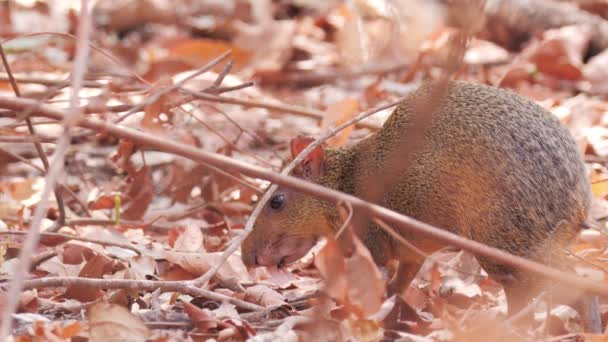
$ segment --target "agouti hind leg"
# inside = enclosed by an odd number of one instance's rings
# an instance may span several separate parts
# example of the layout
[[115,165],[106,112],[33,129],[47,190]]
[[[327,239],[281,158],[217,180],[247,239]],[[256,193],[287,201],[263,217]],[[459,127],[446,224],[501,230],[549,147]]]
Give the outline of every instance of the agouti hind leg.
[[402,297],[412,281],[416,276],[422,265],[422,261],[412,262],[400,261],[399,265],[395,275],[389,283],[388,288],[388,296],[396,294]]
[[385,321],[385,329],[402,330],[406,327],[401,326],[401,322],[404,318],[415,314],[415,309],[410,306],[405,300],[405,292],[414,278],[415,278],[422,264],[423,259],[419,262],[400,261],[395,275],[388,284],[388,296],[397,295],[396,298],[395,306]]

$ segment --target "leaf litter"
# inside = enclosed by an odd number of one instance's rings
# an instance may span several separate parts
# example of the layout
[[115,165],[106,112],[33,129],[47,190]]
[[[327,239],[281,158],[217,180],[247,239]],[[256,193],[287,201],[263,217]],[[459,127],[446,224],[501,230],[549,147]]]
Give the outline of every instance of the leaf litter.
[[[319,134],[376,105],[406,94],[423,78],[436,76],[446,52],[450,8],[406,0],[391,8],[391,1],[326,2],[302,1],[181,1],[142,0],[119,6],[109,1],[98,1],[93,11],[94,38],[81,103],[92,117],[112,122],[148,98],[171,87],[229,49],[231,67],[222,64],[148,103],[120,124],[276,171],[287,161],[289,139],[301,134]],[[445,249],[429,257],[404,297],[411,310],[395,320],[392,311],[399,302],[384,291],[395,267],[378,268],[360,242],[353,254],[345,258],[331,239],[303,259],[285,269],[246,269],[237,250],[203,288],[261,307],[255,312],[224,301],[172,291],[163,292],[134,287],[116,289],[79,284],[24,290],[15,319],[14,336],[23,341],[49,340],[134,341],[203,340],[297,341],[310,339],[379,341],[385,338],[407,341],[482,340],[489,337],[516,339],[604,340],[600,335],[582,334],[578,313],[569,307],[540,303],[523,329],[505,322],[506,302],[503,289],[466,253]],[[58,189],[66,207],[65,221],[57,232],[73,237],[44,236],[32,258],[37,260],[27,279],[68,278],[193,281],[220,262],[221,253],[240,232],[266,183],[231,170],[215,170],[168,153],[160,153],[101,132],[75,129]],[[595,196],[591,216],[599,230],[584,230],[569,250],[579,274],[604,283],[608,278],[606,226],[608,193],[606,95],[606,51],[591,53],[592,27],[578,24],[539,29],[516,50],[485,33],[471,41],[458,78],[502,86],[534,99],[554,113],[572,131],[585,158]],[[22,94],[64,110],[71,90],[63,83],[73,68],[75,42],[70,36],[78,26],[78,1],[18,2],[0,8],[2,44]],[[22,120],[1,116],[0,143],[0,272],[4,283],[13,277],[24,236],[4,233],[27,231],[44,182],[44,165],[32,142],[39,141],[50,156],[62,126],[41,118],[32,119],[37,132],[33,138]],[[348,146],[381,126],[389,111],[365,121],[370,125],[351,127],[328,141],[333,146]],[[55,197],[41,228],[49,230],[60,217]],[[601,1],[590,1],[577,9],[603,15]],[[14,95],[5,69],[0,80],[0,94]],[[608,304],[601,298],[599,307],[605,329]],[[419,17],[408,15],[413,8],[422,12]]]

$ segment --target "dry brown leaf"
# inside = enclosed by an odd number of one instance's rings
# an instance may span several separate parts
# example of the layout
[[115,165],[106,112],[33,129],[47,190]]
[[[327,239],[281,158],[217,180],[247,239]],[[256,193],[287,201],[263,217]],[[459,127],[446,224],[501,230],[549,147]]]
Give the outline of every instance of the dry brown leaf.
[[502,71],[499,82],[495,85],[499,87],[512,88],[516,88],[519,84],[524,83],[533,82],[534,78],[533,76],[536,71],[536,67],[533,63],[526,61],[518,61],[518,62],[508,66],[507,68]]
[[585,340],[583,341],[592,342],[608,342],[608,335],[602,334],[582,334],[581,337]]
[[285,302],[285,298],[281,294],[270,288],[264,285],[254,285],[246,289],[247,293],[247,299],[250,301],[258,304],[265,307],[282,304],[286,303]]
[[466,51],[464,57],[464,62],[468,64],[477,65],[499,64],[507,62],[510,56],[509,52],[505,49],[491,42],[483,40],[476,39],[471,42]]
[[[79,274],[79,277],[88,278],[100,278],[105,274],[110,273],[114,267],[114,260],[100,254],[96,254],[94,257],[87,261]],[[88,302],[93,301],[103,296],[103,292],[101,289],[84,285],[72,285],[66,289],[64,296],[67,298],[74,299],[84,302]]]
[[112,30],[122,30],[147,23],[154,22],[170,22],[174,21],[177,15],[174,6],[171,6],[171,2],[166,1],[144,0],[130,0],[117,2],[110,0],[96,1],[93,11],[93,17],[97,25],[105,27]]
[[559,105],[550,109],[566,126],[576,138],[584,137],[588,129],[601,123],[602,118],[608,109],[608,106],[604,103],[583,94],[578,95],[559,102]]
[[346,275],[349,280],[349,285],[348,294],[351,304],[359,308],[365,317],[377,312],[380,308],[383,302],[386,289],[386,282],[382,274],[375,263],[369,251],[359,239],[354,239],[355,250],[351,256],[345,259],[345,265]]
[[151,62],[143,76],[144,79],[150,82],[156,82],[162,79],[165,79],[185,71],[192,70],[193,66],[189,63],[178,58],[174,58],[172,59],[168,58]]
[[[178,96],[177,91],[173,91],[160,96],[160,97],[151,103],[144,106],[144,115],[140,123],[142,128],[153,132],[162,133],[166,131],[168,126],[171,122],[173,114],[171,110],[173,106],[173,99]],[[169,87],[173,84],[172,79],[167,77],[162,79],[154,85],[150,91],[151,95],[165,88]]]
[[367,249],[358,239],[354,239],[354,250],[351,256],[344,258],[336,242],[329,238],[327,243],[315,259],[315,263],[325,281],[325,290],[331,297],[353,309],[356,315],[366,317],[375,313],[379,310],[383,302],[386,289],[386,282],[373,260],[372,256]]
[[419,289],[415,287],[409,286],[405,292],[404,300],[413,308],[421,310],[427,306],[428,302],[428,296],[424,292]]
[[184,310],[194,325],[199,331],[204,333],[212,330],[217,329],[221,322],[207,309],[202,309],[188,302],[183,303]]
[[[272,284],[274,288],[280,288],[284,289],[293,285],[298,281],[299,277],[292,272],[290,272],[284,268],[270,267],[265,268],[266,273],[264,276],[264,282]],[[259,268],[255,270],[259,272],[257,275],[258,277],[263,272],[263,268]]]
[[83,262],[83,261],[91,259],[96,253],[90,248],[81,244],[67,243],[61,247],[59,255],[61,256],[61,260],[66,264],[77,265]]
[[[237,46],[231,44],[220,40],[184,38],[172,38],[161,41],[161,46],[167,49],[169,53],[169,58],[174,60],[178,59],[190,64],[193,69],[197,69],[223,53],[229,50],[231,51],[231,58],[234,62],[233,70],[238,71],[248,63],[250,58],[250,54]],[[211,70],[218,72],[222,70],[224,66],[217,66]]]
[[581,80],[583,76],[582,70],[582,63],[583,55],[587,48],[591,38],[591,29],[583,25],[573,25],[550,30],[545,32],[541,41],[528,47],[522,54],[535,64],[540,71],[558,78],[572,81]]
[[344,258],[335,240],[331,239],[328,239],[326,244],[320,252],[316,255],[314,263],[316,267],[325,281],[325,286],[324,291],[331,297],[343,302],[347,297],[348,285],[349,287],[348,278],[344,275],[346,274]]
[[124,200],[123,196],[116,194],[102,194],[92,201],[88,203],[88,208],[91,210],[114,209],[118,198],[122,203]]
[[51,276],[77,277],[81,270],[82,264],[73,265],[63,262],[58,258],[52,258],[37,266],[36,270],[40,272],[45,272]]
[[[351,97],[336,102],[329,105],[323,118],[321,125],[322,130],[326,130],[330,127],[336,127],[356,116],[359,112],[360,108],[360,102],[356,99]],[[334,147],[342,147],[347,143],[351,133],[355,125],[351,125],[334,136],[327,141],[327,144]]]
[[608,175],[599,174],[593,173],[590,178],[591,183],[591,187],[593,194],[597,197],[605,198],[605,197],[608,193]]
[[588,90],[593,93],[604,93],[608,92],[608,48],[600,53],[594,56],[584,65],[582,70],[586,80],[590,82],[590,86]]
[[80,333],[82,329],[82,326],[80,322],[73,322],[73,323],[55,328],[56,334],[59,337],[65,339],[69,339]]
[[152,257],[143,255],[141,256],[135,256],[129,259],[129,264],[130,268],[134,273],[135,279],[139,280],[148,279],[149,276],[154,276],[158,274],[158,266],[156,260]]
[[3,193],[9,196],[13,199],[17,201],[22,201],[26,200],[30,198],[38,192],[36,188],[36,184],[40,181],[40,178],[34,177],[25,180],[17,181],[13,181],[4,183],[0,183],[0,193]]
[[[271,21],[260,26],[253,27],[240,25],[240,31],[234,41],[236,45],[253,52],[249,66],[261,75],[279,71],[282,70],[292,57],[294,42],[294,38],[298,27],[295,21],[287,20]],[[260,46],[265,46],[261,50]]]
[[[33,341],[67,341],[77,337],[82,331],[82,324],[79,322],[75,322],[65,325],[58,322],[52,322],[52,323],[41,320],[35,320],[33,323],[33,329],[31,329],[34,338]],[[24,336],[20,336],[19,341],[32,341]],[[41,318],[45,318],[42,315]]]
[[127,204],[125,205],[121,214],[121,217],[127,220],[139,220],[143,217],[154,197],[154,192],[151,173],[149,167],[143,166],[132,175],[131,182],[125,192]]
[[368,39],[367,33],[363,29],[363,22],[361,17],[357,11],[350,10],[346,5],[342,5],[339,12],[343,18],[343,24],[339,29],[337,39],[337,45],[341,56],[345,64],[350,65],[358,65],[364,63],[369,58]]
[[223,213],[230,216],[237,215],[242,215],[247,214],[251,212],[253,208],[250,204],[245,203],[241,202],[234,201],[230,202],[226,202],[218,203],[215,207]]
[[104,302],[98,302],[90,308],[88,312],[89,328],[89,333],[91,342],[122,341],[143,342],[150,336],[150,332],[144,323],[140,319],[136,317],[127,309],[121,306]]
[[177,238],[174,244],[174,250],[178,252],[205,252],[202,250],[203,244],[203,235],[200,228],[194,225],[188,225],[183,231]]
[[123,139],[121,139],[118,146],[116,151],[110,158],[118,167],[127,172],[127,174],[133,174],[135,171],[133,163],[131,161],[131,156],[137,151],[136,146],[133,142]]
[[[10,7],[8,3],[5,5],[1,5],[0,8],[0,27],[3,28],[0,32],[3,32],[5,29],[8,33],[10,27],[12,26],[11,13],[11,5]],[[9,89],[11,88],[7,88],[7,90]],[[11,86],[6,85],[9,87]]]
[[[217,263],[218,263],[222,253],[190,253],[171,251],[165,251],[164,256],[167,260],[179,266],[190,273],[197,276],[201,275],[207,271]],[[246,268],[242,262],[241,258],[235,255],[231,255],[218,271],[217,277],[226,282],[233,282],[234,280],[244,282],[248,281],[250,278]]]

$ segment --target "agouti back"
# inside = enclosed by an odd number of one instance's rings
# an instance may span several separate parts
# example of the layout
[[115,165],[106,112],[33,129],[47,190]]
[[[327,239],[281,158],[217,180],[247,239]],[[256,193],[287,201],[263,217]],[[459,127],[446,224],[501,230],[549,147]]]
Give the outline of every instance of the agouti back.
[[[327,187],[365,198],[370,192],[380,193],[379,203],[391,209],[473,240],[540,262],[554,264],[563,258],[563,246],[573,239],[585,221],[591,198],[589,182],[574,139],[553,115],[535,103],[508,91],[482,85],[462,82],[452,82],[434,110],[431,123],[414,152],[412,162],[395,177],[387,176],[396,168],[395,157],[404,154],[400,141],[418,128],[412,126],[415,104],[430,93],[433,83],[427,83],[400,104],[379,132],[348,148],[340,149],[318,148],[294,171],[294,175],[316,182]],[[321,236],[333,236],[343,223],[334,204],[281,187],[272,198],[256,222],[253,232],[242,244],[243,261],[249,266],[263,266],[288,264],[304,256]],[[407,287],[423,261],[422,257],[389,237],[382,229],[372,223],[358,234],[380,265],[393,257],[401,261],[399,281]],[[477,258],[485,270],[505,287],[510,313],[521,308],[532,294],[532,287],[539,282],[534,277],[485,258]],[[405,232],[402,236],[428,254],[444,246],[431,240]],[[293,154],[302,149],[292,144]]]

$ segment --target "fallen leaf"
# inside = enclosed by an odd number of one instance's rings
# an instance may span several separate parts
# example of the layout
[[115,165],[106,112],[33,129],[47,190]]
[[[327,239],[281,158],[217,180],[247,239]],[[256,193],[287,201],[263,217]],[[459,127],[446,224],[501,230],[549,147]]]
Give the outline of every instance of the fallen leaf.
[[286,303],[285,302],[285,298],[280,294],[269,287],[264,285],[255,285],[247,288],[247,298],[251,301],[265,307],[282,304]]
[[348,65],[359,65],[367,61],[369,56],[368,51],[368,38],[367,34],[363,29],[363,20],[357,11],[351,11],[346,5],[342,5],[341,8],[340,13],[343,17],[343,24],[339,29],[337,37],[337,45],[341,56],[344,62]]
[[[355,117],[359,112],[360,108],[360,104],[358,100],[354,98],[346,98],[328,106],[325,116],[323,118],[321,125],[322,130],[326,131],[330,127],[334,128]],[[348,141],[348,139],[355,125],[351,125],[334,136],[327,141],[327,144],[334,147],[343,147]]]
[[125,191],[125,195],[127,204],[125,205],[121,214],[121,218],[128,220],[139,220],[143,217],[154,197],[153,183],[151,173],[149,167],[143,166],[132,175],[128,187]]
[[345,277],[346,269],[344,258],[335,240],[328,238],[326,244],[320,252],[316,255],[314,263],[316,267],[325,281],[324,291],[331,297],[342,302],[346,300],[349,283],[347,277]]
[[[280,21],[272,21],[259,26],[239,25],[240,30],[234,41],[236,45],[244,48],[251,52],[252,56],[248,66],[256,71],[256,76],[283,70],[292,57],[294,40],[298,27],[295,21],[287,20],[282,20]],[[264,49],[259,49],[260,46],[264,46]]]
[[174,250],[178,252],[205,252],[202,250],[203,242],[203,235],[200,228],[194,225],[188,225],[184,230],[177,238],[174,244]]
[[131,161],[131,157],[137,150],[135,144],[129,140],[121,139],[119,143],[116,151],[110,158],[116,165],[127,172],[127,174],[131,175],[135,173],[135,168]]
[[175,21],[177,15],[175,7],[171,6],[171,2],[148,0],[126,1],[118,3],[111,0],[96,1],[93,10],[93,18],[96,24],[105,28],[118,31],[144,24],[154,22],[165,22],[167,23]]
[[[197,69],[223,53],[230,50],[231,54],[230,58],[234,61],[233,71],[237,71],[244,67],[249,61],[250,57],[250,53],[236,46],[224,41],[209,39],[177,38],[171,38],[160,41],[160,46],[167,49],[171,59],[179,59],[192,65],[193,69]],[[224,66],[220,66],[210,69],[218,72],[222,70]]]
[[[155,132],[159,134],[165,133],[169,124],[172,122],[173,112],[170,110],[173,108],[174,104],[173,100],[180,95],[174,90],[160,96],[150,103],[147,103],[144,107],[144,115],[141,121],[141,127],[149,131]],[[162,79],[153,85],[150,91],[151,94],[157,93],[173,85],[172,79],[167,77]]]
[[205,333],[218,328],[220,323],[214,315],[207,309],[201,309],[194,305],[187,302],[183,303],[184,310],[192,322],[199,331]]
[[[100,254],[96,254],[94,257],[87,261],[78,276],[85,278],[101,278],[103,275],[111,272],[114,266],[114,260]],[[83,302],[88,302],[93,301],[103,296],[103,291],[99,288],[76,284],[68,287],[64,295],[66,298],[79,300]]]
[[[167,260],[179,266],[193,275],[198,276],[203,274],[219,262],[222,253],[218,252],[214,253],[205,253],[201,252],[197,253],[169,251],[165,251],[164,256]],[[247,270],[240,257],[232,254],[225,263],[221,266],[216,275],[221,281],[230,284],[241,282],[245,282],[250,280]]]
[[122,195],[116,194],[102,194],[94,200],[88,203],[88,208],[92,210],[113,209],[115,208],[117,200],[118,198],[122,202],[124,199]]
[[587,48],[591,38],[591,28],[585,25],[573,25],[545,31],[539,42],[528,47],[522,54],[527,56],[527,59],[533,62],[541,72],[548,74],[561,79],[570,80],[581,80],[583,76],[582,67],[582,63],[583,55]]
[[351,303],[359,308],[363,312],[364,318],[377,312],[380,308],[384,300],[384,295],[386,291],[386,282],[384,277],[379,270],[369,251],[359,239],[354,239],[355,249],[353,254],[345,260],[345,271],[350,283],[348,294]]
[[240,317],[238,311],[236,310],[236,306],[227,302],[223,302],[219,305],[221,306],[215,310],[213,310],[214,315],[220,319],[225,319],[229,318],[234,319],[240,319]]
[[594,56],[584,65],[582,70],[586,80],[589,81],[590,85],[588,91],[594,93],[604,93],[608,92],[608,48],[600,53]]
[[189,63],[178,58],[168,58],[166,59],[156,60],[151,62],[143,76],[144,79],[150,82],[156,82],[162,79],[166,79],[170,77],[186,71],[192,70],[193,66]]
[[473,65],[487,65],[504,63],[508,61],[510,56],[509,52],[505,49],[489,41],[474,39],[468,47],[464,56],[464,62]]
[[354,250],[351,256],[344,258],[336,242],[330,239],[315,259],[315,263],[325,281],[325,291],[331,297],[353,309],[355,314],[364,317],[374,314],[379,310],[383,302],[386,289],[385,279],[378,269],[369,251],[359,240],[354,238]]
[[130,269],[135,273],[135,279],[148,279],[148,277],[154,276],[158,274],[158,266],[156,260],[150,256],[143,255],[139,256],[135,256],[129,259],[129,263]]
[[61,259],[64,263],[72,265],[77,265],[81,263],[94,257],[95,253],[92,249],[86,246],[79,244],[71,243],[67,243],[61,247],[60,252]]
[[128,310],[121,306],[104,302],[98,302],[89,308],[88,313],[89,331],[91,342],[120,341],[144,342],[150,336],[150,332],[144,323],[140,319],[136,317]]

